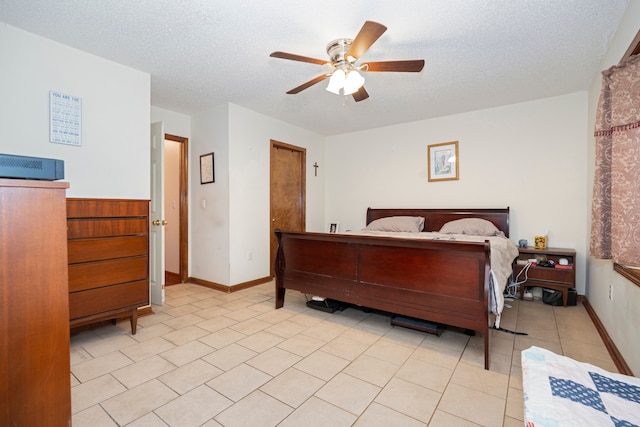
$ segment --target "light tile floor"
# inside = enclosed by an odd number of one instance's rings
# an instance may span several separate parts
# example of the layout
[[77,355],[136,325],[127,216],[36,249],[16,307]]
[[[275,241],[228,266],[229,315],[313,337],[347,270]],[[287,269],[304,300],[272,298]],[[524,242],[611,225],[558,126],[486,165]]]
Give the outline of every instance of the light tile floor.
[[131,335],[128,321],[74,333],[71,338],[72,407],[74,427],[152,426],[175,427],[198,426],[448,426],[522,426],[523,404],[520,351],[534,344],[617,373],[615,367],[582,304],[572,307],[553,307],[538,301],[511,301],[504,312],[501,327],[528,333],[520,335],[491,330],[491,370],[483,370],[483,337],[470,337],[452,328],[438,336],[390,325],[388,315],[351,308],[331,314],[306,308],[304,295],[288,290],[283,309],[274,310],[274,282],[227,294],[189,283],[166,287],[166,305],[154,308],[155,314],[139,318],[137,335]]

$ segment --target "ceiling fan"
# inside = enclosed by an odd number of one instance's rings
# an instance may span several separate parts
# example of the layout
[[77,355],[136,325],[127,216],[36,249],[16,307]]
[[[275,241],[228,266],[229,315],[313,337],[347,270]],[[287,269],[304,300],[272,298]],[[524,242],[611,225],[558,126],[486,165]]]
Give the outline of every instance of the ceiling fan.
[[388,28],[384,25],[371,21],[366,21],[354,39],[344,38],[336,39],[328,44],[326,50],[330,60],[324,60],[278,51],[271,53],[271,57],[330,66],[329,71],[286,92],[288,94],[296,94],[328,78],[330,79],[327,90],[336,94],[352,95],[357,103],[370,97],[363,85],[364,79],[359,72],[420,72],[424,66],[424,60],[408,60],[367,62],[356,66],[358,60]]

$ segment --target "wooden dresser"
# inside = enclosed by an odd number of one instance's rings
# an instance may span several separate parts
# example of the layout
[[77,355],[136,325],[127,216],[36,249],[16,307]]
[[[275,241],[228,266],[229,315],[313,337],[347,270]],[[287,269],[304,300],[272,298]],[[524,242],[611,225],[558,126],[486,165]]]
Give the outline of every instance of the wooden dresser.
[[68,198],[67,205],[69,296],[69,317],[71,327],[112,319],[114,321],[122,317],[130,317],[132,335],[136,333],[138,307],[149,305],[149,252],[148,229],[149,200]]
[[71,426],[70,360],[68,316],[69,312],[67,276],[67,252],[65,212],[65,193],[69,183],[10,179],[0,179],[0,426]]

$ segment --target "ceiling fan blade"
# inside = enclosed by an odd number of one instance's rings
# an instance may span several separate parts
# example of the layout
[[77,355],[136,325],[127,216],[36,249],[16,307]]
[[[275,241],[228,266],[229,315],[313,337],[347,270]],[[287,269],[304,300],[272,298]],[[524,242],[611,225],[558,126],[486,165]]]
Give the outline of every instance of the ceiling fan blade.
[[349,50],[345,56],[345,58],[352,57],[356,59],[360,58],[371,46],[387,29],[387,27],[381,24],[371,21],[366,21],[361,29],[354,39]]
[[355,92],[352,95],[355,101],[355,102],[359,102],[368,98],[370,96],[369,95],[365,89],[364,86],[362,86]]
[[286,92],[288,94],[296,94],[324,80],[328,77],[325,73],[315,78],[302,84],[297,87]]
[[369,62],[365,64],[366,69],[365,71],[364,67],[362,71],[373,72],[419,72],[423,69],[425,61],[423,60],[402,60],[398,61],[389,61]]
[[329,61],[299,55],[278,51],[276,51],[272,53],[271,52],[270,57],[292,60],[296,61],[312,63],[320,65],[328,64],[326,63]]

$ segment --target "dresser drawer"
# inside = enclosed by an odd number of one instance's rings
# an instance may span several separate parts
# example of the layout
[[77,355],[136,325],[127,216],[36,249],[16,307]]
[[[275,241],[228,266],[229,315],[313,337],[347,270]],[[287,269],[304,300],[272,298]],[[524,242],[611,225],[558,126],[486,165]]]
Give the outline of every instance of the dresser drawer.
[[147,218],[121,218],[117,219],[67,219],[68,238],[71,239],[101,237],[117,236],[126,235],[146,235],[148,226],[147,222]]
[[73,240],[68,240],[68,260],[69,264],[137,256],[146,256],[148,249],[147,237],[143,235],[139,236],[130,236]]
[[138,257],[82,263],[69,265],[69,292],[75,292],[110,285],[141,280],[146,280],[148,276],[148,271],[147,256]]
[[129,306],[134,307],[148,305],[148,287],[146,281],[138,281],[134,282],[102,287],[97,289],[75,292],[69,295],[69,302],[70,320],[78,319],[83,317],[102,314],[109,311],[121,309]]
[[82,218],[105,217],[144,217],[148,216],[149,200],[106,199],[81,199],[67,198],[67,218]]

